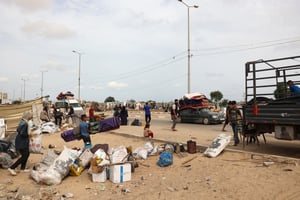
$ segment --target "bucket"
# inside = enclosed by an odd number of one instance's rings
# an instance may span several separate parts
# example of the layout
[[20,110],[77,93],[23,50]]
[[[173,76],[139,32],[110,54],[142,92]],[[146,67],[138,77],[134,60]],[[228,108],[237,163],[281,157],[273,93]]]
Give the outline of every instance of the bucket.
[[187,141],[187,152],[192,154],[195,153],[196,153],[196,142],[191,140]]

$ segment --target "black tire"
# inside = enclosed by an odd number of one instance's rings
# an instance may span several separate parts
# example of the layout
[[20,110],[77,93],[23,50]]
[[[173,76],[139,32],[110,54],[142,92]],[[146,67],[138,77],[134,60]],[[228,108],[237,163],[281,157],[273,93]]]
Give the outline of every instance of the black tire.
[[204,118],[203,120],[203,124],[208,125],[210,123],[208,118]]

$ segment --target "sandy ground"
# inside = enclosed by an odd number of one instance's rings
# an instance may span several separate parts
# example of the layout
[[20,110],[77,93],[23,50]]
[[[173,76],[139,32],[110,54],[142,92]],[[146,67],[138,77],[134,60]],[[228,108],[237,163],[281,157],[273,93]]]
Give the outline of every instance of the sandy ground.
[[[0,169],[1,178],[0,181],[0,200],[15,199],[36,199],[63,199],[62,196],[70,193],[74,196],[69,199],[145,199],[250,199],[299,199],[300,191],[299,187],[300,183],[300,172],[299,161],[282,157],[238,152],[226,150],[216,158],[206,158],[200,150],[194,154],[184,153],[179,155],[174,153],[174,161],[173,165],[163,168],[158,166],[157,163],[159,156],[153,156],[149,157],[145,160],[140,160],[140,165],[135,170],[130,181],[119,184],[115,184],[108,180],[103,183],[93,183],[91,177],[85,169],[80,176],[69,176],[64,179],[61,184],[49,186],[42,184],[37,184],[34,180],[29,177],[29,173],[20,173],[16,176],[11,176],[6,169]],[[143,147],[147,140],[140,138],[124,136],[110,132],[92,134],[93,144],[109,144],[109,148],[116,148],[120,146],[131,146],[134,148]],[[49,144],[56,145],[55,150],[62,150],[64,145],[70,148],[75,147],[83,148],[82,141],[76,141],[67,143],[62,140],[59,132],[52,134],[43,134],[42,140],[43,148],[43,154],[31,154],[28,164],[28,167],[32,168],[34,164],[42,160],[47,152]],[[158,145],[162,142],[154,142],[154,145]],[[141,129],[139,134],[142,134],[142,127],[138,127]],[[123,127],[118,130],[120,133]],[[271,165],[266,165],[270,161]]]

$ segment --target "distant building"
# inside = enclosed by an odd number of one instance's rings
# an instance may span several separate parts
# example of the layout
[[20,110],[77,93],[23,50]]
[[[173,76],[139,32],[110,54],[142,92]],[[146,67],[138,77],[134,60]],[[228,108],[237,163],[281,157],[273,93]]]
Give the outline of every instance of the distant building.
[[7,93],[0,92],[0,104],[5,104],[9,103],[8,97]]

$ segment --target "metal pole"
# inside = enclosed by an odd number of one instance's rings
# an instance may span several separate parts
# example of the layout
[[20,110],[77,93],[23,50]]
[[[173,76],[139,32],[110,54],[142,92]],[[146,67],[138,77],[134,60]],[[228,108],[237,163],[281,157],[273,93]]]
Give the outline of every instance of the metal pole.
[[79,64],[78,79],[78,98],[80,102],[80,81],[81,67],[81,55],[83,54],[77,51],[73,50],[72,52],[77,53],[79,57]]
[[188,93],[190,93],[190,57],[191,59],[190,50],[190,20],[189,9],[190,7],[189,6],[187,7],[188,13],[187,11],[188,17]]
[[46,70],[42,71],[41,70],[42,76],[41,89],[41,97],[43,97],[43,73],[48,71]]
[[21,81],[22,79],[24,84],[23,95],[23,99],[25,102],[25,88],[26,80],[27,80],[29,79],[22,78]]
[[81,67],[81,53],[79,53],[79,71],[78,75],[79,73],[78,78],[78,98],[80,101],[80,81]]
[[190,79],[190,61],[191,57],[190,46],[190,10],[188,9],[193,8],[198,8],[198,6],[196,5],[191,6],[187,4],[183,1],[181,0],[177,0],[187,7],[187,14],[188,26],[187,24],[188,30],[188,37],[187,41],[188,45],[188,81],[187,79],[188,83],[188,93],[190,93],[190,86],[191,88]]

